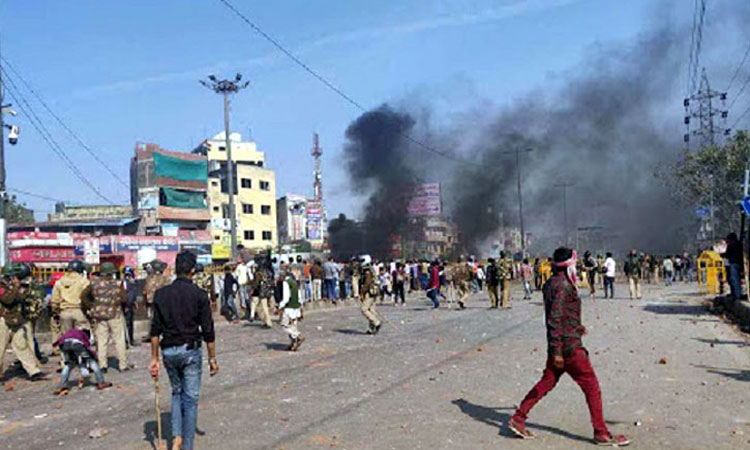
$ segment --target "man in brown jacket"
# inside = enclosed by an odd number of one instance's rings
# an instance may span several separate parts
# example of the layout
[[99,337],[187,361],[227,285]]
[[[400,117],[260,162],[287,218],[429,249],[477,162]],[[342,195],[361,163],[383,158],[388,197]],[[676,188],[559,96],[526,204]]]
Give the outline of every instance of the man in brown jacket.
[[101,266],[99,274],[93,280],[83,296],[87,303],[89,314],[94,324],[94,331],[96,338],[96,350],[99,367],[106,373],[108,365],[108,357],[107,353],[109,338],[114,341],[118,359],[120,372],[128,371],[124,327],[124,319],[121,306],[126,302],[126,296],[121,282],[114,277],[117,272],[115,265],[109,262],[105,262]]
[[90,283],[88,279],[83,276],[84,266],[82,262],[78,260],[73,260],[68,266],[67,273],[55,283],[52,294],[51,302],[53,313],[59,315],[60,319],[61,332],[64,333],[73,328],[81,329],[88,326],[88,321],[83,312],[81,302],[83,293],[88,288]]

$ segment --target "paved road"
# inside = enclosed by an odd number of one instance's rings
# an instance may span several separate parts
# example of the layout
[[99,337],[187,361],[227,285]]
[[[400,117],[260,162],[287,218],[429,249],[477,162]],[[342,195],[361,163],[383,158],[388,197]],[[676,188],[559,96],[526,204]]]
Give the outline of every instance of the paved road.
[[[426,301],[414,297],[406,307],[382,306],[379,312],[390,321],[376,337],[364,335],[365,322],[355,307],[309,313],[301,326],[308,339],[298,354],[283,351],[287,341],[280,329],[264,330],[252,325],[220,325],[218,335],[220,374],[212,379],[204,378],[198,425],[206,433],[197,438],[196,448],[237,449],[575,449],[592,448],[590,424],[583,395],[568,377],[532,412],[528,426],[539,436],[535,442],[515,440],[503,428],[515,406],[539,377],[546,357],[542,309],[538,292],[532,301],[516,301],[510,311],[487,311],[484,296],[474,296],[467,310],[430,310]],[[641,449],[750,449],[750,411],[747,393],[750,370],[746,338],[716,317],[706,314],[692,285],[671,288],[645,287],[645,300],[585,300],[584,319],[590,335],[584,338],[603,388],[605,415],[613,431],[628,434]],[[153,390],[145,370],[148,349],[142,346],[130,353],[139,370],[123,374],[109,372],[117,387],[101,393],[92,388],[74,389],[67,398],[52,397],[52,384],[38,385],[15,378],[13,391],[0,391],[0,449],[148,449],[154,433]],[[88,439],[88,432],[98,426],[110,432],[101,439]],[[163,379],[162,405],[169,406],[168,388]],[[162,415],[168,429],[168,413]]]

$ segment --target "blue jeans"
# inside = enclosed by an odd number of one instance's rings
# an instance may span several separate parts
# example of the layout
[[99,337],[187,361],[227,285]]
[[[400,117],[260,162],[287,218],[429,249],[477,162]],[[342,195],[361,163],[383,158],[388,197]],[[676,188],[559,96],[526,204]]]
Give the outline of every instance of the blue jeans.
[[433,288],[434,289],[428,289],[427,291],[427,295],[433,303],[434,308],[438,308],[439,306],[438,294],[438,290]]
[[88,366],[93,371],[98,384],[103,384],[105,380],[99,367],[97,362],[83,345],[77,342],[65,341],[61,346],[61,350],[63,358],[65,364],[62,370],[60,383],[58,387],[63,388],[67,388],[68,383],[71,371],[74,366],[78,365],[81,370]]
[[728,279],[730,287],[731,293],[734,299],[740,299],[742,296],[742,291],[740,279],[740,264],[730,263],[728,266]]
[[330,300],[336,300],[336,292],[335,283],[334,279],[325,279],[323,286],[323,298],[326,298]]
[[228,320],[232,320],[236,318],[239,318],[239,314],[235,303],[233,295],[227,296],[223,296],[222,301],[223,305],[227,307],[228,313],[231,313],[231,317],[228,318]]
[[164,365],[168,375],[172,389],[171,410],[171,419],[172,437],[181,436],[183,441],[182,448],[186,450],[192,450],[197,421],[197,411],[200,389],[202,369],[202,353],[200,347],[189,351],[185,345],[162,349]]

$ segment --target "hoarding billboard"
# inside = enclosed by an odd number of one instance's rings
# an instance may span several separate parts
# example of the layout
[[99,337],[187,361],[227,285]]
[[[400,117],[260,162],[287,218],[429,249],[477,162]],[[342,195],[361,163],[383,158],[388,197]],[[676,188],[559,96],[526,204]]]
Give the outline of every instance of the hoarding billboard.
[[442,214],[441,197],[441,187],[439,183],[430,183],[415,186],[410,199],[407,209],[410,217],[429,216],[434,216]]

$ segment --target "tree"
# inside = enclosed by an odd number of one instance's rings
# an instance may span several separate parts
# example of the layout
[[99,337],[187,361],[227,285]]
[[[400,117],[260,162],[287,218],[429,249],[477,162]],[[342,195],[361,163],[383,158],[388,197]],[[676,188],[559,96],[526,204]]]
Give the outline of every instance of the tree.
[[33,211],[24,204],[19,202],[15,196],[8,196],[5,207],[6,217],[7,223],[16,224],[31,224],[35,222],[34,218]]
[[750,137],[746,131],[739,131],[723,145],[704,147],[695,152],[687,151],[674,167],[669,181],[676,196],[692,207],[708,207],[713,197],[715,224],[716,228],[715,233],[717,238],[722,237],[730,231],[738,231],[740,224],[740,217],[738,204],[741,199],[745,169],[750,167]]

